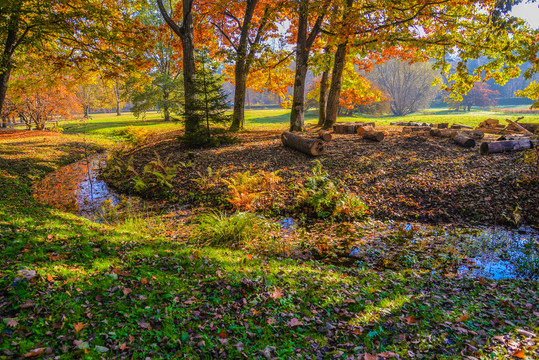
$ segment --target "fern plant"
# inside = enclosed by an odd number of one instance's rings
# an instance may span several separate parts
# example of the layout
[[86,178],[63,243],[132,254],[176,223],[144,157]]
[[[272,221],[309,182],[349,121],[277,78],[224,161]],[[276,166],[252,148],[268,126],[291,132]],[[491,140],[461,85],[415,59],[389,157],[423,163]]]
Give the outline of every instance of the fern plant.
[[344,184],[336,184],[322,168],[322,164],[317,160],[312,170],[312,175],[306,179],[297,196],[296,201],[296,207],[306,212],[312,216],[322,218],[335,218],[339,219],[348,218],[358,218],[364,216],[368,208],[356,195],[348,191]]

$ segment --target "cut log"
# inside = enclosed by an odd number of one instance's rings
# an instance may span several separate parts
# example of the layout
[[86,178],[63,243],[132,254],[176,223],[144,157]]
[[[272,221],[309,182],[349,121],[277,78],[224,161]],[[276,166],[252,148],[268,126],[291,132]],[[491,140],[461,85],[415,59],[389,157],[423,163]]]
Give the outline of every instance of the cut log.
[[324,143],[320,139],[303,137],[299,135],[289,132],[284,132],[281,136],[282,143],[286,146],[312,156],[318,156],[323,154],[324,150]]
[[331,141],[332,137],[332,134],[328,131],[324,130],[320,130],[318,133],[318,137],[323,140],[327,142]]
[[360,127],[357,129],[357,133],[358,135],[362,135],[365,131],[374,131],[374,128],[370,126],[366,126],[364,127]]
[[452,124],[451,127],[451,129],[473,129],[473,127],[465,125],[459,124]]
[[522,127],[533,133],[535,133],[539,131],[539,123],[519,123]]
[[458,130],[444,129],[433,129],[430,131],[430,135],[433,136],[445,138],[452,138],[456,136],[458,132],[456,131]]
[[338,134],[355,134],[357,133],[357,129],[360,127],[368,126],[375,127],[375,123],[373,122],[365,123],[367,122],[343,122],[341,123],[336,123],[333,127],[333,131]]
[[366,130],[361,133],[361,137],[364,139],[366,139],[379,142],[383,140],[385,137],[384,133],[380,131],[376,131],[371,128]]
[[520,131],[525,134],[532,134],[532,132],[531,132],[525,128],[521,125],[517,123],[516,122],[509,119],[506,119],[506,121],[510,123],[513,127],[515,127]]
[[439,129],[447,129],[449,125],[448,123],[440,123],[435,125],[437,126],[436,127]]
[[510,141],[505,141],[485,142],[481,144],[480,150],[481,154],[500,153],[512,151],[518,151],[533,148],[533,142],[529,140],[508,140]]
[[465,134],[461,133],[458,133],[453,139],[454,142],[463,147],[467,148],[471,148],[475,147],[476,143],[475,140]]
[[483,132],[480,130],[473,130],[469,131],[459,131],[459,133],[461,133],[475,140],[480,140],[484,138],[484,132]]
[[506,134],[497,139],[497,141],[517,140],[530,140],[530,136],[533,136],[529,134],[514,134],[516,135],[510,134]]
[[428,133],[431,129],[431,127],[429,126],[407,126],[403,127],[403,133],[407,133],[420,132],[427,131]]

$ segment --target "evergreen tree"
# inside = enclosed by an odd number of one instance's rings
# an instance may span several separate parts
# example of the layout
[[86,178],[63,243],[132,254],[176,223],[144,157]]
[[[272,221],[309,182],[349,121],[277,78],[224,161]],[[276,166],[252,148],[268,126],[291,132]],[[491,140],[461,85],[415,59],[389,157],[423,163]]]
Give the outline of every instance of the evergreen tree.
[[231,120],[231,116],[224,113],[230,108],[226,104],[227,94],[222,90],[223,80],[222,76],[218,75],[218,64],[210,59],[208,51],[204,49],[198,52],[197,57],[197,67],[194,79],[194,88],[196,95],[192,101],[184,103],[184,114],[189,114],[193,117],[197,117],[197,122],[200,126],[199,130],[194,134],[189,135],[186,139],[191,145],[216,145],[215,141],[211,140],[212,136],[212,132],[210,124],[225,124]]

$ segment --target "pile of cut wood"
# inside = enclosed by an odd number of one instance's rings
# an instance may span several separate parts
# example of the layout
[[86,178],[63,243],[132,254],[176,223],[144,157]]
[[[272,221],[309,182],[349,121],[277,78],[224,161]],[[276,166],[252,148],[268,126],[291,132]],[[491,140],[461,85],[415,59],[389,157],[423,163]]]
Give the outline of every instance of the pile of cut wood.
[[481,153],[485,154],[491,153],[522,150],[532,148],[536,142],[530,139],[534,132],[539,130],[539,124],[530,123],[526,124],[518,124],[520,118],[515,121],[507,119],[508,126],[501,125],[497,119],[488,119],[484,121],[475,129],[471,126],[456,124],[449,125],[448,123],[434,124],[411,122],[399,122],[391,123],[391,125],[403,126],[403,133],[411,133],[417,135],[438,137],[451,139],[457,144],[466,148],[472,148],[476,146],[476,141],[484,138],[484,133],[499,134],[513,134],[513,137],[503,137],[493,142],[483,142],[481,145]]
[[497,134],[501,135],[506,134],[514,134],[539,133],[539,123],[520,123],[518,122],[524,118],[520,117],[515,121],[507,119],[508,125],[506,126],[500,123],[499,119],[488,119],[480,123],[476,129],[483,131],[484,133]]

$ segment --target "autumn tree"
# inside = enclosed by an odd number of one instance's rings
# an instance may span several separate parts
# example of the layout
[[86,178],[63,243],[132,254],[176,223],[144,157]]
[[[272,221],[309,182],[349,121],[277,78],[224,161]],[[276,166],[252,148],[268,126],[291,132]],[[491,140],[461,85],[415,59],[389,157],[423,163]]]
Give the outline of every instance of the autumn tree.
[[34,127],[38,130],[43,130],[48,123],[56,119],[70,119],[77,115],[81,115],[80,101],[73,89],[73,80],[56,74],[34,73],[15,78],[8,94],[9,100],[13,107],[12,111],[16,113],[23,118],[28,128]]
[[129,63],[136,67],[136,52],[130,52],[126,49],[142,48],[145,44],[142,28],[133,15],[132,1],[124,0],[87,1],[83,0],[3,0],[0,4],[0,82],[0,112],[4,102],[11,74],[21,58],[30,53],[39,55],[49,64],[53,64],[59,69],[67,67],[96,70],[106,68],[110,74]]
[[[449,82],[446,86],[457,92],[466,92],[474,81],[481,76],[502,81],[517,74],[511,70],[524,61],[531,58],[536,59],[536,53],[533,49],[532,33],[519,21],[511,18],[507,14],[511,7],[508,1],[487,2],[477,1],[448,1],[441,3],[434,1],[421,1],[413,0],[396,3],[392,1],[380,1],[373,7],[371,3],[343,0],[335,0],[331,5],[339,6],[338,17],[332,15],[329,28],[323,27],[322,31],[334,37],[334,43],[339,44],[341,51],[335,54],[332,82],[335,94],[339,92],[339,75],[347,57],[339,55],[352,52],[361,59],[367,59],[375,63],[399,56],[403,49],[407,49],[418,59],[433,58],[438,68],[448,71],[445,59],[448,52],[458,52],[461,62],[449,78]],[[490,61],[472,74],[465,73],[467,60],[485,55]],[[328,101],[327,119],[324,127],[329,128],[336,120],[336,105],[338,97],[334,95]]]
[[476,106],[486,108],[496,105],[495,97],[499,95],[499,91],[491,90],[489,85],[484,83],[475,83],[468,93],[465,95],[463,95],[461,100],[456,100],[450,97],[446,98],[446,102],[449,104],[450,108],[456,109],[458,111],[461,106],[464,110],[471,111],[471,106]]
[[254,0],[238,1],[220,0],[206,3],[206,13],[220,38],[219,47],[225,54],[225,59],[234,64],[234,75],[233,82],[235,86],[234,95],[234,107],[232,119],[231,130],[237,130],[244,127],[244,111],[248,76],[252,66],[261,64],[261,58],[270,48],[269,40],[279,35],[277,24],[279,20],[279,13],[284,5],[282,1]]
[[124,94],[133,104],[131,110],[137,117],[152,109],[157,108],[163,115],[165,121],[170,121],[173,113],[179,114],[182,110],[181,106],[183,102],[183,84],[180,45],[178,39],[159,13],[155,13],[152,8],[145,8],[139,16],[143,24],[148,27],[153,46],[145,52],[144,57],[146,62],[145,66],[130,73],[127,77],[123,86]]

